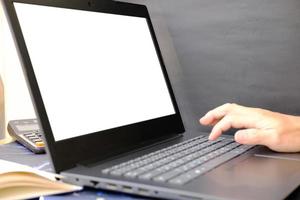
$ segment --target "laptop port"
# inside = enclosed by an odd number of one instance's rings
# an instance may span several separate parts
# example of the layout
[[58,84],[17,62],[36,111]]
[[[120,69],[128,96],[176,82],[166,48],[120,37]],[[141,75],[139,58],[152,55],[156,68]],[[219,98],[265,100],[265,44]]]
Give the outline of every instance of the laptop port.
[[132,193],[133,192],[133,188],[129,186],[122,186],[124,192],[127,192]]
[[107,182],[106,187],[107,189],[112,190],[117,190],[117,188],[118,188],[116,184],[108,183]]
[[89,182],[93,185],[91,186],[95,186],[94,187],[98,185],[99,182],[97,181],[91,181]]
[[150,191],[146,189],[140,188],[138,188],[138,190],[139,194],[144,195],[150,195]]

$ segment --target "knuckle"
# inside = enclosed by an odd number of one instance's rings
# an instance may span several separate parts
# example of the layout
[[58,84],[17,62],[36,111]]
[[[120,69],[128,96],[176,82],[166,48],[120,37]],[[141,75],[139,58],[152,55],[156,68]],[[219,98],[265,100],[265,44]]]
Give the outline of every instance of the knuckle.
[[220,125],[222,130],[225,131],[231,128],[232,127],[233,117],[229,115],[227,115],[224,119]]
[[269,117],[273,115],[271,114],[270,111],[259,108],[254,108],[254,111],[263,118],[269,118]]
[[230,104],[232,108],[239,106],[235,103],[232,103]]
[[227,115],[224,120],[224,124],[225,122],[226,124],[231,123],[234,119],[235,118],[231,115]]
[[226,108],[230,108],[231,104],[232,103],[225,103],[223,106]]
[[228,113],[235,109],[235,107],[238,105],[234,103],[227,103],[223,105],[226,112]]

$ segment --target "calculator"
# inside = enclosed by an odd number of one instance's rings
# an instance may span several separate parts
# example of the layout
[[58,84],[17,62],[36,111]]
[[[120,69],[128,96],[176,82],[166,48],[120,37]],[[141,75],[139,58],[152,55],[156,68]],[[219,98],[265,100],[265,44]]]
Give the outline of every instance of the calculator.
[[8,131],[11,136],[15,138],[21,144],[33,152],[37,154],[45,153],[45,145],[41,137],[42,135],[39,125],[36,119],[22,119],[20,120],[12,120],[8,122]]

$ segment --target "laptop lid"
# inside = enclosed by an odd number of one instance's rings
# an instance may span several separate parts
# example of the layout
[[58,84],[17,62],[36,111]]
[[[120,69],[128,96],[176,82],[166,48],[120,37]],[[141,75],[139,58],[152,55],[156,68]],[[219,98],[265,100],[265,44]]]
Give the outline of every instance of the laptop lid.
[[56,172],[71,168],[80,162],[97,158],[101,160],[171,137],[181,135],[184,129],[178,108],[162,58],[146,6],[111,1],[65,0],[49,1],[19,0],[3,0],[5,5],[8,16],[18,49],[21,61],[39,120],[44,132],[48,150]]

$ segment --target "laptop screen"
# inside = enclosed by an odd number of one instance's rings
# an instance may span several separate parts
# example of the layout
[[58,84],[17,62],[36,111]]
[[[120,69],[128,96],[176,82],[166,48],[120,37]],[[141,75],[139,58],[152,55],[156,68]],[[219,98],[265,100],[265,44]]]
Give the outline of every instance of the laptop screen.
[[55,141],[58,141],[136,123],[158,118],[175,114],[175,110],[168,89],[147,22],[147,18],[104,13],[20,3],[14,3],[15,8],[42,98],[52,130]]

